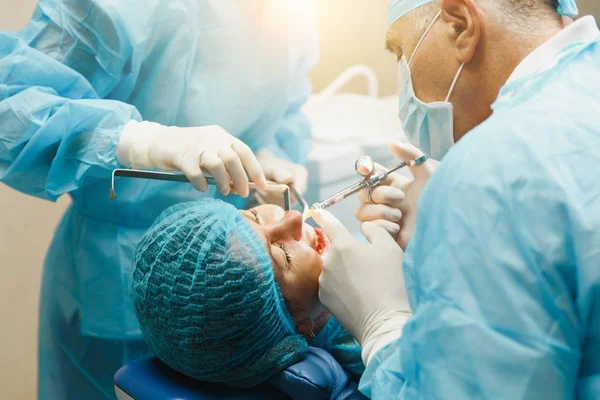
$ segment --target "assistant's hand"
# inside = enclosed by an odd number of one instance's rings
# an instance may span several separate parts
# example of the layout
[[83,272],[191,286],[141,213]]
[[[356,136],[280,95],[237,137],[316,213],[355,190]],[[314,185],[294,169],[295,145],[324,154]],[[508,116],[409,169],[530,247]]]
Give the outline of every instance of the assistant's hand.
[[270,150],[262,149],[257,152],[257,158],[264,172],[267,179],[277,183],[289,185],[294,185],[297,191],[301,194],[306,193],[308,182],[308,170],[301,165],[276,157]]
[[389,321],[400,318],[404,321],[410,313],[402,267],[403,253],[398,245],[385,230],[376,224],[368,222],[363,225],[363,233],[371,245],[362,244],[329,212],[322,210],[316,210],[312,218],[319,224],[331,241],[332,247],[324,257],[323,270],[319,280],[319,297],[322,303],[351,334],[363,345],[370,341],[381,332],[380,328]]
[[[308,185],[308,172],[306,168],[301,165],[276,157],[272,152],[266,149],[262,149],[257,152],[257,159],[261,165],[267,179],[277,183],[288,185],[294,185],[297,191],[302,195],[306,192]],[[255,195],[261,204],[277,204],[282,205],[282,194],[265,191],[257,191]]]
[[[417,203],[423,189],[434,172],[436,167],[428,160],[420,165],[410,167],[414,180],[392,173],[384,183],[373,190],[371,194],[372,204],[368,197],[368,190],[364,190],[359,193],[361,204],[357,207],[355,215],[361,222],[373,222],[382,227],[397,240],[402,249],[406,249],[415,227],[417,215]],[[401,142],[393,142],[388,146],[393,155],[402,161],[410,161],[420,157],[424,154],[417,148],[409,144]]]
[[189,128],[169,127],[149,122],[130,122],[122,133],[117,149],[117,156],[121,164],[143,169],[179,170],[184,173],[197,190],[208,191],[208,183],[203,174],[207,171],[215,180],[219,192],[224,195],[229,194],[232,186],[240,196],[245,197],[249,196],[248,176],[261,187],[266,188],[267,183],[259,161],[248,146],[218,126],[193,127]]

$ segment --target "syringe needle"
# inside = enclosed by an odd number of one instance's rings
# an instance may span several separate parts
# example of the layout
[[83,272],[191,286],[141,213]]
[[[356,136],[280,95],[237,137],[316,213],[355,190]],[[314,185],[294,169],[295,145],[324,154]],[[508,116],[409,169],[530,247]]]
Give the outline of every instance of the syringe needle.
[[382,182],[392,173],[407,166],[412,166],[419,165],[427,161],[428,157],[424,155],[416,159],[407,162],[403,162],[388,170],[381,170],[373,172],[371,175],[367,176],[364,180],[353,185],[324,200],[314,204],[304,214],[304,220],[311,218],[315,209],[326,209],[336,204],[350,196],[358,192],[362,189],[372,188],[378,186]]
[[305,211],[303,215],[303,220],[305,221],[311,218],[315,209],[316,208],[312,207],[311,208]]

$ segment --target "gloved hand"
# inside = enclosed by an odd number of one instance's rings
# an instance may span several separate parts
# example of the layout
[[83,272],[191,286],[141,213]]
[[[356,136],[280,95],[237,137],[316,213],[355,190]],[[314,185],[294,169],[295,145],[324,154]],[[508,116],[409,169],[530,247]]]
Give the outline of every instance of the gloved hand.
[[246,171],[252,180],[261,187],[266,188],[267,183],[260,164],[250,148],[245,144],[218,126],[193,127],[189,128],[167,127],[156,123],[131,121],[124,129],[117,147],[117,158],[122,165],[143,169],[179,170],[184,173],[196,189],[204,192],[208,190],[208,183],[203,174],[207,171],[215,180],[219,192],[224,195],[230,194],[231,185],[240,196],[245,197],[249,196],[248,178]]
[[372,222],[363,223],[362,230],[370,245],[365,245],[358,240],[331,214],[324,210],[315,210],[313,218],[330,238],[332,246],[326,254],[323,261],[323,270],[319,280],[319,297],[321,302],[363,347],[370,342],[376,341],[379,336],[396,333],[395,339],[401,335],[401,330],[411,314],[402,268],[403,253],[398,245],[383,228]]
[[[301,194],[305,194],[308,186],[308,172],[306,168],[301,165],[279,158],[273,154],[270,150],[262,149],[257,152],[257,158],[264,172],[267,179],[277,183],[289,185],[294,185],[297,191]],[[275,204],[282,205],[282,194],[263,191],[257,191],[256,196],[261,203],[268,204]]]
[[257,152],[257,158],[264,172],[267,179],[277,183],[289,185],[293,184],[298,192],[303,195],[306,192],[308,184],[308,172],[306,168],[301,165],[279,158],[273,154],[269,149],[262,149]]
[[[402,249],[406,248],[416,225],[417,213],[417,202],[426,184],[435,171],[435,166],[428,160],[420,165],[410,167],[414,180],[395,174],[390,174],[387,180],[371,192],[372,204],[368,197],[368,190],[364,190],[359,193],[360,204],[357,208],[355,214],[358,219],[363,222],[373,222],[382,227],[397,240]],[[400,160],[409,161],[420,157],[424,154],[417,148],[409,144],[401,142],[392,142],[389,146],[390,151]]]

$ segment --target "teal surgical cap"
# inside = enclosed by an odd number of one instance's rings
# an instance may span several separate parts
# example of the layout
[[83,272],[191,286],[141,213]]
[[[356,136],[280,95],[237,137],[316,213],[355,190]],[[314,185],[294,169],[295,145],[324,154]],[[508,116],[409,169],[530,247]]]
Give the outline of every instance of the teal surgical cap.
[[[388,26],[392,26],[396,21],[410,12],[415,9],[428,3],[435,1],[436,0],[390,0],[388,19]],[[574,17],[578,15],[578,11],[575,0],[558,0],[559,5],[558,9],[558,13],[563,16]]]
[[170,367],[195,379],[240,387],[251,387],[259,384],[278,372],[302,360],[308,349],[307,341],[297,333],[273,274],[271,258],[258,235],[234,207],[221,201],[210,199],[173,206],[161,214],[136,248],[130,292],[145,340],[154,353]]
[[392,26],[396,21],[410,12],[415,9],[421,6],[432,2],[436,0],[391,0],[389,7],[388,22],[388,26]]

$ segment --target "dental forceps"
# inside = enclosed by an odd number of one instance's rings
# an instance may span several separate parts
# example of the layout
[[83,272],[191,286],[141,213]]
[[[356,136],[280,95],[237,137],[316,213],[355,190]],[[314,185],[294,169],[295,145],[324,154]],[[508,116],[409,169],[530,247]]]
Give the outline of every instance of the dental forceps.
[[382,169],[376,171],[375,165],[371,157],[365,156],[358,159],[355,164],[355,171],[365,179],[357,183],[348,187],[328,198],[312,205],[306,214],[304,214],[305,219],[310,218],[315,209],[326,209],[340,202],[363,189],[374,188],[386,180],[391,173],[408,166],[414,166],[422,164],[429,159],[424,155],[416,159],[401,163],[388,170]]
[[[115,182],[115,178],[120,177],[176,182],[189,183],[188,179],[185,175],[178,173],[153,171],[130,169],[116,169],[112,171],[110,198],[116,200]],[[303,214],[308,212],[309,207],[306,201],[300,194],[293,185],[278,184],[273,182],[268,182],[269,189],[274,190],[281,190],[283,195],[284,210],[289,212],[292,208],[292,197],[299,203],[303,210]],[[260,189],[255,183],[249,181],[249,187],[252,192]],[[217,185],[213,177],[205,176],[209,185]]]

